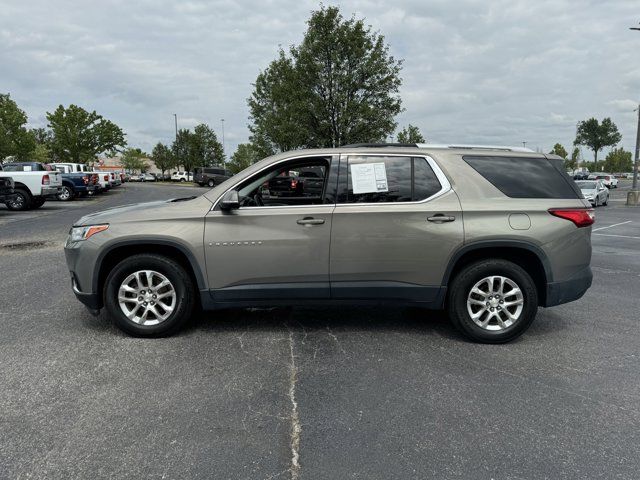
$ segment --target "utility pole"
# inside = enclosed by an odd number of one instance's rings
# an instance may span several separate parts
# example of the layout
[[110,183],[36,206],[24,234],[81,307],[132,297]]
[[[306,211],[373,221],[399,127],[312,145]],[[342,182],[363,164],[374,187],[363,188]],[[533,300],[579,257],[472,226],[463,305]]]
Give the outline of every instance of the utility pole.
[[523,147],[524,148],[526,148],[526,145],[527,141],[522,141]]
[[223,153],[223,157],[222,162],[223,160],[223,167],[225,164],[225,141],[224,122],[224,118],[221,119],[222,129],[222,141]]
[[177,114],[174,113],[175,125],[175,139],[177,140],[178,129],[177,124]]

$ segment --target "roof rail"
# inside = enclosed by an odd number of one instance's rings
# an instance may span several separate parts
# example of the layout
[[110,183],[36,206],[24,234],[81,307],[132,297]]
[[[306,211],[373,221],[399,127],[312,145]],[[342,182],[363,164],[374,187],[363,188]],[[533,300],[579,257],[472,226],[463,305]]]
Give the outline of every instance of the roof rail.
[[525,147],[502,146],[488,145],[459,144],[434,144],[420,143],[415,145],[420,148],[438,148],[480,150],[498,150],[516,152],[531,153],[535,152],[533,150]]
[[448,149],[490,150],[496,150],[516,152],[533,153],[533,150],[525,147],[502,146],[488,145],[462,144],[439,144],[417,143],[356,143],[342,146],[342,148],[368,148],[391,147],[429,148]]
[[411,147],[415,148],[418,147],[418,143],[357,143],[353,144],[343,145],[341,148],[367,148],[388,147]]

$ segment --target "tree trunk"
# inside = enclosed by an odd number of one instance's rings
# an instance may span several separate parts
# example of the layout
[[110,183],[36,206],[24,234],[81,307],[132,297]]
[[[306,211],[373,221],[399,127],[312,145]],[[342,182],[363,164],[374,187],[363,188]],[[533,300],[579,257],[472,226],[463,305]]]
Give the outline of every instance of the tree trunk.
[[598,150],[594,150],[594,170],[596,174],[598,171],[597,166]]

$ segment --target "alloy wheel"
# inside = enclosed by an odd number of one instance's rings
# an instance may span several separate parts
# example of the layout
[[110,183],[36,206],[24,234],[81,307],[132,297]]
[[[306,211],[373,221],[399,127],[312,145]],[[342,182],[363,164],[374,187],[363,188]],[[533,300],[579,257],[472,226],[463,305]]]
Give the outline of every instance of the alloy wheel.
[[177,296],[175,288],[169,279],[161,273],[151,270],[141,270],[133,273],[126,277],[121,284],[118,291],[118,300],[120,308],[126,317],[131,321],[137,324],[147,326],[160,324],[169,318],[176,306]]
[[524,305],[524,297],[522,291],[514,281],[504,276],[490,276],[482,279],[471,288],[467,298],[467,311],[474,323],[485,330],[498,331],[511,327],[521,316]]

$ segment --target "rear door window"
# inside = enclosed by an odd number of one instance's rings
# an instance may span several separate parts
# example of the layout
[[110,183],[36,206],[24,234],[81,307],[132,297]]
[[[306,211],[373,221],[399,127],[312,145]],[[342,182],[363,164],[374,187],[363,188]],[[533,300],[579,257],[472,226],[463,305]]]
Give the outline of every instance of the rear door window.
[[393,203],[417,201],[424,200],[439,192],[442,187],[437,177],[425,158],[419,157],[415,158],[406,156],[375,156],[348,156],[347,161],[347,169],[340,172],[347,177],[345,188],[344,179],[339,199],[339,203]]
[[551,160],[544,158],[511,157],[503,156],[466,156],[462,159],[503,193],[507,196],[513,198],[535,198],[568,199],[580,198],[579,190],[573,181],[562,171],[558,170]]

